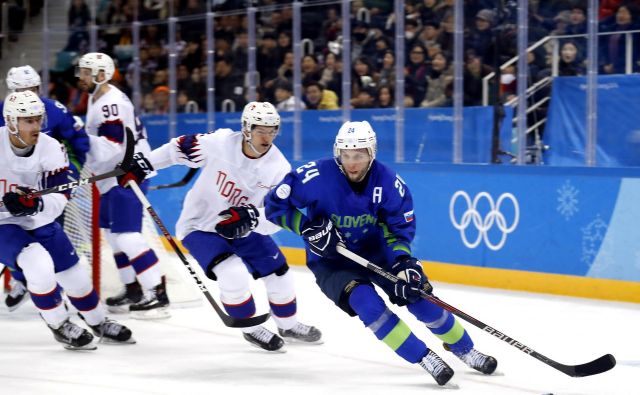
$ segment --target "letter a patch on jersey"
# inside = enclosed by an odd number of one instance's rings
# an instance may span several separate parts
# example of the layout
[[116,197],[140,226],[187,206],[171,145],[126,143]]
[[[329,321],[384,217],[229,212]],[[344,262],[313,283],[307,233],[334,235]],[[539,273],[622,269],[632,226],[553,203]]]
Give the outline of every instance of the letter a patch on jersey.
[[404,217],[406,222],[412,222],[414,219],[414,212],[412,209],[411,211],[404,213]]

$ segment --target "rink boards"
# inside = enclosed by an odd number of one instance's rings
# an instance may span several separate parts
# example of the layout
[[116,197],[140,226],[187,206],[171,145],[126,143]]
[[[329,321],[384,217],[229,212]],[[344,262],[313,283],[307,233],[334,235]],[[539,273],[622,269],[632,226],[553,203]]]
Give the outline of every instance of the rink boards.
[[[413,193],[417,233],[412,249],[415,255],[424,261],[428,275],[435,280],[472,285],[625,301],[640,302],[640,228],[637,224],[640,212],[637,202],[640,195],[640,169],[604,169],[463,165],[400,164],[395,166]],[[172,231],[187,187],[151,192],[150,199]],[[274,236],[292,265],[304,264],[304,253],[302,241],[293,233],[281,231]],[[181,178],[187,168],[177,167],[165,171],[152,182],[162,183]]]

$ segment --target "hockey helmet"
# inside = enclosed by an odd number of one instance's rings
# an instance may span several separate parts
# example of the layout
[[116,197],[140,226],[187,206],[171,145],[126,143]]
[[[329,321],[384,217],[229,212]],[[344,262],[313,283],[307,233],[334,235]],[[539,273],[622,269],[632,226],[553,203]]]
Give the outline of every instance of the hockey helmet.
[[334,148],[334,157],[339,160],[341,150],[352,149],[367,149],[372,161],[375,159],[377,148],[377,142],[376,135],[371,126],[367,121],[348,121],[341,126],[335,139]]
[[275,107],[270,102],[250,102],[244,107],[241,118],[242,126],[242,131],[246,138],[250,139],[250,133],[254,126],[260,125],[261,126],[266,126],[275,127],[276,134],[278,133],[280,126],[281,119]]
[[27,89],[41,86],[41,78],[35,69],[29,65],[24,65],[26,66],[13,67],[8,71],[6,79],[8,89],[12,91]]
[[[43,103],[36,93],[28,90],[27,91],[15,92],[10,93],[6,98],[4,102],[3,116],[8,127],[12,134],[17,135],[18,132],[17,127],[19,117],[27,117],[42,116],[44,121],[45,108]],[[10,125],[16,128],[16,130],[11,129]]]
[[[95,53],[88,53],[82,56],[79,60],[75,75],[78,77],[80,76],[80,69],[87,68],[91,70],[91,74],[93,78],[93,83],[99,85],[110,81],[114,75],[115,69],[114,63],[111,57],[103,53],[93,52]],[[97,82],[96,78],[101,70],[105,73],[105,80],[101,82]]]

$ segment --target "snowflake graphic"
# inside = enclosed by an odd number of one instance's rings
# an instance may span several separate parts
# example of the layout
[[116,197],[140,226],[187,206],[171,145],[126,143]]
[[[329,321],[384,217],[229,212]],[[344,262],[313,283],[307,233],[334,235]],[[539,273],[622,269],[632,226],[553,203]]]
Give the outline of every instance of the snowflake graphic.
[[598,214],[595,219],[585,227],[581,229],[582,233],[582,254],[581,261],[590,266],[592,265],[600,249],[605,247],[602,243],[607,232],[608,227],[607,223],[602,220]]
[[571,184],[570,180],[566,180],[562,186],[557,189],[558,197],[557,199],[558,203],[556,209],[567,221],[574,215],[579,211],[577,195],[579,194],[579,190]]

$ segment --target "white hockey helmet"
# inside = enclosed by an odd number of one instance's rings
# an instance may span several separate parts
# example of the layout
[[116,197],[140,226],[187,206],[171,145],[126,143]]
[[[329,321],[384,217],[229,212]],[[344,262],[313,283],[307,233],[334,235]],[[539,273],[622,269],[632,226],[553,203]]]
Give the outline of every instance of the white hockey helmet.
[[[18,133],[17,127],[18,123],[18,118],[23,117],[43,116],[43,121],[44,123],[45,108],[43,103],[36,93],[28,90],[27,91],[15,92],[10,93],[6,98],[4,102],[3,115],[5,122],[12,134],[17,135]],[[12,125],[15,129],[15,130],[11,128]]]
[[377,148],[377,142],[376,135],[371,126],[367,121],[347,121],[341,126],[335,139],[334,148],[334,157],[339,161],[340,155],[340,151],[344,149],[367,149],[372,161],[375,159]]
[[[114,63],[111,57],[103,53],[93,52],[95,53],[87,53],[80,58],[76,70],[76,77],[80,76],[79,69],[86,68],[90,69],[94,84],[99,85],[110,81],[114,75],[115,67]],[[100,71],[104,71],[105,76],[105,80],[99,83],[96,79]]]
[[242,131],[246,138],[250,140],[250,133],[254,126],[260,125],[265,126],[275,127],[276,135],[279,130],[281,121],[280,117],[275,107],[270,102],[250,102],[244,107],[241,118],[242,126]]
[[8,89],[12,91],[27,89],[41,86],[41,78],[35,69],[29,65],[24,65],[26,66],[13,67],[8,71],[6,79]]

